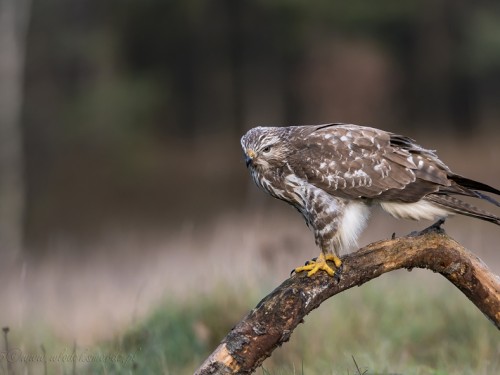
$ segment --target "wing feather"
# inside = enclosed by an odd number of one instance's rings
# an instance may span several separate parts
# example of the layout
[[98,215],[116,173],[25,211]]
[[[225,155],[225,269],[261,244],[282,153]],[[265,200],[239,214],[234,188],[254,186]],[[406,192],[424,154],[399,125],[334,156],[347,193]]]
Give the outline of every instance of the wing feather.
[[437,157],[433,151],[424,149],[409,138],[372,128],[343,124],[334,124],[307,128],[307,133],[297,137],[297,152],[290,157],[294,159],[292,165],[299,167],[294,171],[300,177],[333,195],[353,199],[368,199],[391,200],[405,202],[416,202],[426,195],[438,191],[440,186],[451,186],[448,177],[449,170]]

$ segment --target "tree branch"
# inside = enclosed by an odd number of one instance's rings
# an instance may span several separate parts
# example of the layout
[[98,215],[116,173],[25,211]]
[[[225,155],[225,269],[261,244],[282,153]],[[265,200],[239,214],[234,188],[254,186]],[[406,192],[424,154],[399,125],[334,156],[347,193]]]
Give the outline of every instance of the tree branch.
[[458,288],[500,329],[500,278],[491,272],[481,260],[446,234],[439,223],[419,233],[374,243],[343,257],[343,267],[340,282],[321,271],[310,279],[303,273],[293,275],[267,296],[241,321],[234,327],[195,373],[195,375],[220,374],[251,374],[281,344],[288,341],[293,331],[303,318],[328,298],[352,287],[361,285],[385,273],[398,269],[427,268],[444,276]]

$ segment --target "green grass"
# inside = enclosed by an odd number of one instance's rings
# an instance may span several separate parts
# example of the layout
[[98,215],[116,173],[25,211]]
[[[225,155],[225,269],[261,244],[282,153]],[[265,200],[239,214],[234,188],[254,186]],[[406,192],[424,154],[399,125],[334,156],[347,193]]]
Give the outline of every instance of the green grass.
[[[306,318],[306,322],[297,328],[290,341],[274,352],[257,374],[333,374],[384,373],[419,374],[491,374],[500,372],[500,332],[462,294],[440,277],[426,271],[412,271],[390,275],[332,298]],[[222,287],[215,294],[206,297],[194,296],[186,302],[168,301],[146,320],[112,342],[104,344],[100,348],[103,352],[134,353],[134,362],[127,364],[104,362],[89,369],[90,373],[123,374],[191,374],[226,334],[259,300],[255,291],[225,292]]]
[[[274,352],[257,374],[267,375],[296,374],[427,374],[431,375],[458,374],[487,374],[500,373],[500,333],[471,302],[443,278],[428,271],[414,271],[410,273],[404,271],[391,273],[360,287],[349,290],[326,301],[295,330],[290,341]],[[48,361],[48,374],[163,374],[176,375],[191,374],[215,348],[228,331],[275,286],[253,290],[243,287],[219,285],[211,295],[194,294],[183,298],[168,299],[144,320],[139,322],[114,339],[88,348],[77,347],[76,373],[71,360]],[[48,333],[37,330],[35,341],[12,330],[9,334],[10,347],[20,347],[24,353],[41,353],[42,343],[49,357],[62,352],[71,355],[74,344],[59,341]],[[43,363],[18,363],[11,374],[44,374]],[[5,373],[5,358],[0,357],[0,375]]]

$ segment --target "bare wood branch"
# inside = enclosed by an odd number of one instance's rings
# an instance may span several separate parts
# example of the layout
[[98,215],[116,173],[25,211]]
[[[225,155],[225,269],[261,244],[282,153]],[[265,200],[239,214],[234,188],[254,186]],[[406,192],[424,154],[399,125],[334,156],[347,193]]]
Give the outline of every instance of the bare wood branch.
[[340,282],[322,272],[311,278],[306,277],[303,273],[293,275],[267,296],[241,321],[234,327],[195,373],[195,375],[220,374],[251,374],[279,346],[289,340],[292,332],[305,316],[330,297],[355,286],[361,285],[385,273],[398,269],[427,268],[444,276],[458,288],[500,329],[500,278],[491,272],[480,259],[447,235],[437,224],[415,235],[413,235],[374,243],[343,257],[343,269]]

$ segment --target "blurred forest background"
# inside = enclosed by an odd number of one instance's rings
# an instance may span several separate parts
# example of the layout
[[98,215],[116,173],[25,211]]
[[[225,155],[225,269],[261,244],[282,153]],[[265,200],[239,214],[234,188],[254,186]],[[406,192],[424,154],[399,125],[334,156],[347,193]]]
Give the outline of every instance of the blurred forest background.
[[[313,7],[308,1],[170,1],[25,0],[17,1],[1,0],[5,7],[11,2],[23,12],[23,30],[16,33],[23,79],[18,99],[23,101],[18,125],[23,139],[6,139],[2,142],[22,142],[22,163],[24,192],[23,237],[28,247],[41,251],[55,235],[91,237],[115,223],[161,227],[236,207],[245,202],[247,176],[240,162],[239,138],[248,128],[261,124],[309,124],[341,121],[368,125],[397,131],[415,137],[430,131],[468,137],[478,132],[498,132],[500,113],[500,5],[493,2],[440,1],[316,2]],[[11,58],[3,48],[2,61]]]
[[[312,238],[296,213],[255,189],[244,167],[238,138],[256,125],[290,125],[341,122],[368,125],[408,135],[429,148],[435,148],[454,171],[496,186],[500,185],[500,3],[491,1],[424,0],[392,1],[210,0],[0,0],[0,243],[2,284],[13,286],[2,292],[12,310],[0,313],[6,323],[23,322],[35,311],[44,319],[63,325],[54,305],[65,307],[63,332],[88,320],[109,326],[109,309],[94,319],[80,309],[82,304],[108,305],[112,294],[115,316],[122,304],[134,312],[151,287],[151,295],[170,293],[170,289],[195,287],[199,278],[188,284],[190,266],[198,274],[217,272],[217,281],[240,278],[237,268],[231,275],[224,265],[207,267],[206,258],[248,260],[246,274],[253,275],[258,266],[254,256],[268,265],[283,264],[280,250],[294,256],[284,269],[317,254]],[[466,245],[487,248],[500,240],[499,235],[487,224],[458,219],[457,237]],[[364,241],[380,239],[399,228],[390,218],[376,221]],[[283,270],[273,282],[288,276]],[[488,257],[487,263],[498,259],[498,254]],[[237,259],[238,251],[248,253]]]

